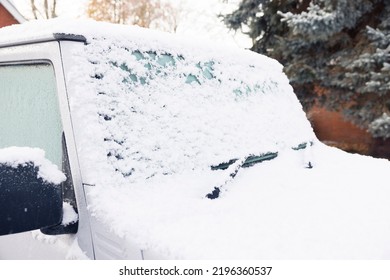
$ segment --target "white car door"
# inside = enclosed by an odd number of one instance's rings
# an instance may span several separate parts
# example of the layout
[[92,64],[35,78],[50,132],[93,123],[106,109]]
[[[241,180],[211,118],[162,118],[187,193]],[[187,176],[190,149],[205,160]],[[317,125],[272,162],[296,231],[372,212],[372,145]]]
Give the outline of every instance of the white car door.
[[[56,41],[37,44],[5,48],[0,48],[0,149],[13,146],[20,147],[36,147],[45,150],[45,157],[57,166],[67,176],[67,180],[63,184],[64,205],[69,206],[64,210],[78,212],[78,219],[65,226],[61,225],[44,230],[45,234],[39,230],[21,233],[0,236],[0,259],[35,259],[94,258],[89,226],[89,222],[84,197],[79,197],[83,190],[74,191],[77,186],[82,186],[75,153],[63,76],[59,45]],[[70,156],[67,146],[71,145]],[[69,161],[69,157],[73,157],[73,161]]]

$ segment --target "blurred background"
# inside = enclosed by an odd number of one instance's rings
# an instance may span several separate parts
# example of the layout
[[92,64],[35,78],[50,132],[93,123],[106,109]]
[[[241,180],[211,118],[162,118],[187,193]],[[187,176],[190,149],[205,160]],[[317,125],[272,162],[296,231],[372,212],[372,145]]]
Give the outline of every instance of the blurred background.
[[56,17],[77,18],[91,18],[97,20],[121,24],[138,25],[147,28],[157,29],[163,31],[209,39],[227,44],[236,45],[243,48],[251,48],[251,41],[249,37],[233,30],[229,30],[222,20],[219,15],[227,14],[232,12],[237,8],[239,1],[203,0],[87,0],[12,0],[14,5],[27,20],[40,19],[44,19]]
[[298,98],[301,102],[318,138],[329,145],[335,146],[350,152],[390,159],[390,0],[195,0],[7,0],[0,0],[0,26],[21,23],[27,20],[45,19],[57,17],[78,18],[90,18],[101,21],[140,26],[175,33],[248,49],[274,58],[281,62]]

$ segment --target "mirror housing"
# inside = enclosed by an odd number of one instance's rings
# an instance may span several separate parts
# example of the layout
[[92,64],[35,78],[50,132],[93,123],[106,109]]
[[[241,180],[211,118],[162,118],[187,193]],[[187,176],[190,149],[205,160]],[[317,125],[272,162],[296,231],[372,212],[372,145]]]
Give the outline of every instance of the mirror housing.
[[33,230],[55,225],[61,223],[63,214],[63,207],[62,190],[61,185],[48,182],[41,178],[39,174],[39,167],[35,166],[33,162],[27,162],[23,164],[13,165],[2,162],[0,165],[0,235],[5,235]]

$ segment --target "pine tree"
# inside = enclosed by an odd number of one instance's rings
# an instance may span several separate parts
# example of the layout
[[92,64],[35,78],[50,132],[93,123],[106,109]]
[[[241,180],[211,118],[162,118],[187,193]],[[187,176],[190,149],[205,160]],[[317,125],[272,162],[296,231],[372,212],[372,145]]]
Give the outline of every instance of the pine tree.
[[249,27],[248,35],[253,39],[253,50],[275,58],[285,65],[285,70],[298,97],[307,110],[314,104],[319,104],[331,110],[343,111],[345,116],[356,124],[366,129],[375,137],[390,138],[390,1],[384,0],[242,0],[237,10],[230,14],[224,16],[224,20],[228,27],[236,30],[245,26]]

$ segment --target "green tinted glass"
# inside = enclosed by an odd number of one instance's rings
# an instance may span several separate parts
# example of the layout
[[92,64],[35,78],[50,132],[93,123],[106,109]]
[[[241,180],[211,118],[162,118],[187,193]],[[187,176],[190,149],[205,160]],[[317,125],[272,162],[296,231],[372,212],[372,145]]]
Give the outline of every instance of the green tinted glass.
[[56,90],[56,86],[54,70],[51,64],[45,63],[31,65],[16,65],[0,66],[0,148],[14,146],[37,147],[45,150],[47,158],[61,168],[62,164],[62,147],[61,143],[62,127]]

